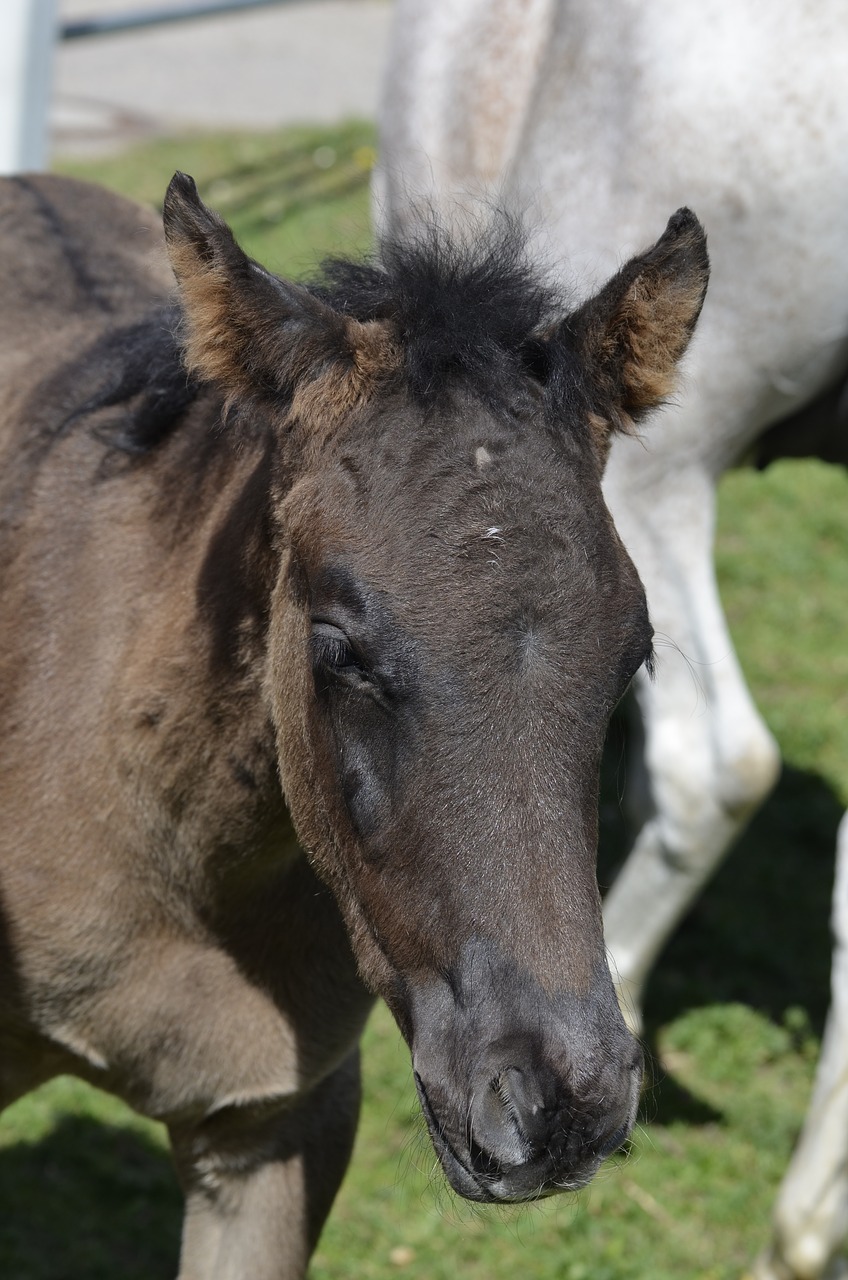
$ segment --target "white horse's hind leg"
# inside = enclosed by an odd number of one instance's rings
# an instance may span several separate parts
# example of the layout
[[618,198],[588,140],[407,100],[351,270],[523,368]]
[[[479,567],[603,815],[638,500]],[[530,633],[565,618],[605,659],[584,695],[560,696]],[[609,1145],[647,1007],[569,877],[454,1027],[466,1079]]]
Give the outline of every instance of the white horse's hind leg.
[[834,944],[831,985],[832,996],[813,1093],[805,1125],[778,1195],[774,1216],[774,1240],[755,1268],[756,1280],[835,1280],[848,1276],[848,1261],[833,1258],[848,1236],[848,814],[841,821],[837,841],[837,860],[832,917]]
[[645,762],[650,783],[652,810],[605,902],[605,933],[624,1012],[634,1030],[639,1030],[643,986],[658,954],[742,827],[773,786],[780,765],[776,745],[754,706],[737,662],[719,599],[713,571],[714,481],[706,468],[678,462],[670,472],[659,447],[644,450],[638,441],[622,440],[613,447],[605,487],[612,514],[645,583],[652,620],[658,638],[656,683],[640,675],[636,692],[645,727]]

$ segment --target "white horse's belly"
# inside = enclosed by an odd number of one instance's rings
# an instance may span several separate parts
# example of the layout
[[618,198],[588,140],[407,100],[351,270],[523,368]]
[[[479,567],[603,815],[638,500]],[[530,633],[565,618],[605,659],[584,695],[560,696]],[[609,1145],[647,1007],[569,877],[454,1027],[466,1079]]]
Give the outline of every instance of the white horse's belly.
[[707,302],[687,364],[686,414],[663,415],[650,429],[660,452],[700,452],[712,473],[734,461],[758,432],[811,397],[848,364],[848,23],[843,0],[705,0],[669,5],[659,0],[608,0],[602,8],[583,0],[431,0],[425,11],[413,0],[400,0],[382,124],[382,169],[376,185],[376,209],[399,226],[422,198],[450,220],[463,207],[505,202],[525,213],[544,256],[581,297],[602,283],[626,257],[653,242],[670,214],[683,203],[693,207],[708,230],[713,271]]
[[[649,244],[671,212],[684,203],[695,209],[708,231],[712,266],[711,286],[687,368],[700,405],[691,429],[709,437],[722,466],[762,427],[805,401],[848,364],[848,27],[843,3],[748,5],[738,0],[714,0],[707,5],[610,4],[606,21],[582,28],[571,6],[562,5],[515,161],[504,179],[508,200],[528,208],[547,258],[567,262],[574,287],[580,294],[604,280],[626,256]],[[660,424],[664,449],[682,428],[678,414]],[[573,79],[563,77],[563,65],[573,66]]]

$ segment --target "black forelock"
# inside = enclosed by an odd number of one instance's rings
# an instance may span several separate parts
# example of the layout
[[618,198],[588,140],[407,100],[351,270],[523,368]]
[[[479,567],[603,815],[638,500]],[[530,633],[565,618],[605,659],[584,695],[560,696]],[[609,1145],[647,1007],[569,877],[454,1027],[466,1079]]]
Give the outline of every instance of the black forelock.
[[315,290],[334,308],[361,321],[389,320],[395,325],[404,354],[406,375],[412,396],[425,402],[434,400],[448,383],[464,382],[484,399],[501,398],[505,389],[532,370],[541,348],[541,335],[563,311],[559,293],[530,261],[524,229],[518,220],[501,214],[473,236],[453,237],[433,220],[425,220],[415,236],[383,240],[374,261],[360,263],[329,259]]

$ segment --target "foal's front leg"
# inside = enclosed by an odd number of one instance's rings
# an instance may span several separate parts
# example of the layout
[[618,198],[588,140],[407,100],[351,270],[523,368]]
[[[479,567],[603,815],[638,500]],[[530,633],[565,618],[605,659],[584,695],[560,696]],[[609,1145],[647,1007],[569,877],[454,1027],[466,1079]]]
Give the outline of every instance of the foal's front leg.
[[355,1049],[337,1070],[302,1097],[278,1109],[233,1106],[195,1126],[172,1126],[170,1132],[173,1150],[186,1201],[179,1280],[301,1280],[349,1161],[358,1118],[360,1098],[359,1050]]

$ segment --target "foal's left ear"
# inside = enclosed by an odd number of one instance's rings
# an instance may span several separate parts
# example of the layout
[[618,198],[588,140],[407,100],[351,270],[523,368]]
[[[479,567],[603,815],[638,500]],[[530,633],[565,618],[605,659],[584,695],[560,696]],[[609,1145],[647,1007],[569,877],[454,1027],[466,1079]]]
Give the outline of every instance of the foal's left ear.
[[598,408],[608,420],[608,429],[626,430],[639,418],[665,401],[675,388],[677,365],[688,345],[702,307],[709,278],[709,262],[704,229],[692,211],[682,208],[672,216],[662,237],[650,250],[631,259],[600,291],[563,322],[558,333],[578,353],[595,392]]
[[[184,344],[186,363],[191,371],[220,387],[231,400],[239,397],[290,402],[297,397],[342,411],[366,393],[368,379],[379,365],[379,344],[387,345],[385,335],[334,310],[306,289],[271,274],[241,251],[224,219],[203,205],[192,177],[177,172],[172,179],[165,197],[163,216],[169,256],[179,286],[186,325]],[[324,395],[306,394],[320,380]],[[333,388],[323,386],[327,377],[332,378]]]

